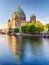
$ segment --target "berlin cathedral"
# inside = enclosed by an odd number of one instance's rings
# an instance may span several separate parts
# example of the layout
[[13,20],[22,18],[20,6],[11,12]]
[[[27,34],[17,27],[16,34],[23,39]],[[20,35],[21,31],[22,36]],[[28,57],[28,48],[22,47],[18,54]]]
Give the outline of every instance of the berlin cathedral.
[[[28,23],[26,20],[26,16],[24,11],[23,10],[20,6],[20,4],[18,7],[12,15],[12,20],[9,19],[8,22],[8,31],[11,30],[13,30],[15,28],[20,28],[20,26],[26,23]],[[36,21],[36,16],[35,15],[31,15],[29,23],[31,23],[31,21]]]

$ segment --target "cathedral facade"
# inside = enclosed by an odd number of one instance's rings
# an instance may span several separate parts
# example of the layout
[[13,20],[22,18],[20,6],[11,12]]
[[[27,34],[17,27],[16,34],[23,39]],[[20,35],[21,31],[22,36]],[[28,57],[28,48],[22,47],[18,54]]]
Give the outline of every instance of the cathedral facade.
[[[8,31],[10,31],[14,29],[15,28],[20,28],[22,23],[25,23],[23,24],[27,23],[26,20],[26,16],[23,10],[20,6],[20,4],[18,7],[12,15],[12,22],[9,18],[8,23]],[[28,22],[32,21],[36,21],[36,16],[32,15],[30,18],[30,21]]]

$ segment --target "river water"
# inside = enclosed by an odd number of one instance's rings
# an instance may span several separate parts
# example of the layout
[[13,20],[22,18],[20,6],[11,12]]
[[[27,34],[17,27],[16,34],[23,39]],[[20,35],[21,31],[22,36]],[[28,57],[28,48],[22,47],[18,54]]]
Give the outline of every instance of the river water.
[[1,35],[0,36],[0,65],[49,65],[49,39],[47,38],[35,38],[37,37],[32,38],[28,37],[30,38],[18,36],[17,37],[15,36]]

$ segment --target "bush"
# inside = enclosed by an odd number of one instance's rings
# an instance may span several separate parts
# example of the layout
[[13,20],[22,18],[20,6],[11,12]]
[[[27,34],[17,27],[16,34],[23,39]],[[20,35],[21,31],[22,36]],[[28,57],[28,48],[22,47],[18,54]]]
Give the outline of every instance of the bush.
[[16,32],[19,32],[19,30],[20,29],[16,28],[15,27],[14,32],[18,33]]

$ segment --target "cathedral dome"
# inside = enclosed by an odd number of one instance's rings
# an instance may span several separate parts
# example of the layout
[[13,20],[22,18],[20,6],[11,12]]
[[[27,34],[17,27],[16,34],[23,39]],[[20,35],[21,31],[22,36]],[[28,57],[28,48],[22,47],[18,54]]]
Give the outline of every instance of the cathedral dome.
[[20,8],[20,4],[17,9],[16,9],[14,13],[16,13],[16,15],[22,14],[25,15],[24,11],[22,11],[24,10]]

